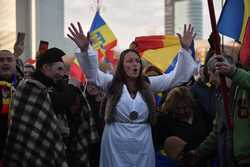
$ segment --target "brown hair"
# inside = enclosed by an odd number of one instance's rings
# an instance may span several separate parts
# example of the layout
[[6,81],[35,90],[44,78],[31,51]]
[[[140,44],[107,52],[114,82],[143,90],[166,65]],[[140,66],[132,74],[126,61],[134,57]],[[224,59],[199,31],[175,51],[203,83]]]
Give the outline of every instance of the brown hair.
[[177,103],[181,101],[182,102],[184,102],[194,107],[195,102],[191,92],[189,88],[185,86],[180,86],[175,88],[174,88],[169,92],[165,101],[162,106],[162,111],[165,112],[170,112],[174,110],[176,106]]
[[[120,98],[121,97],[123,84],[126,84],[126,77],[127,77],[123,66],[125,57],[126,56],[128,52],[134,52],[140,59],[139,53],[136,51],[132,49],[126,49],[121,53],[116,72],[109,88],[109,93],[108,91],[109,97],[111,99],[108,100],[110,104],[107,105],[107,109],[106,114],[107,114],[106,118],[108,123],[114,121],[114,115],[115,109],[114,109]],[[142,62],[140,58],[141,69],[140,70],[139,76],[136,81],[136,87],[138,91],[142,94],[142,96],[148,107],[150,112],[155,109],[155,105],[152,92],[149,89],[149,83],[143,75],[142,72]]]
[[[121,53],[120,57],[115,74],[111,85],[111,91],[115,91],[117,90],[113,88],[116,87],[117,84],[125,84],[126,82],[126,75],[123,64],[124,64],[124,60],[127,53],[132,52],[136,53],[136,55],[140,58],[139,53],[136,50],[132,49],[126,49]],[[140,72],[139,77],[138,77],[136,82],[136,86],[138,89],[139,90],[147,87],[148,86],[144,84],[145,78],[142,74],[142,63],[141,58],[140,60],[141,67]]]

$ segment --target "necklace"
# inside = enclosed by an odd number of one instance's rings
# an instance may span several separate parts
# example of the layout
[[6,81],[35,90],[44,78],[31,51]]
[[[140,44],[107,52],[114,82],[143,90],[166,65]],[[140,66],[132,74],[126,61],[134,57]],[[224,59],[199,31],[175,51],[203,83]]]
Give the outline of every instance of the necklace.
[[132,98],[134,99],[136,97],[136,93],[132,92],[134,93],[130,92],[132,93],[129,93]]

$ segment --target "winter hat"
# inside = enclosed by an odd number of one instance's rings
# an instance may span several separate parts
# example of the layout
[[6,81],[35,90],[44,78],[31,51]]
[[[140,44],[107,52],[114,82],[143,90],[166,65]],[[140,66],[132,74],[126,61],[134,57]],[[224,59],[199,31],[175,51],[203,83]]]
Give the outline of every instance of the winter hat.
[[37,59],[36,67],[38,70],[41,69],[44,64],[49,64],[57,62],[63,62],[63,61],[62,57],[66,54],[60,49],[56,48],[51,48],[49,49],[40,55],[39,56]]

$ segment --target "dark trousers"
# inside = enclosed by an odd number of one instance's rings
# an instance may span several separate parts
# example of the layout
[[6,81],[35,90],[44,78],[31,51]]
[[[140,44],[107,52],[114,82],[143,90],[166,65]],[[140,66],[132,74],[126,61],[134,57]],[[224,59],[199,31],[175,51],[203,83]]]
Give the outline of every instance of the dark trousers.
[[3,157],[3,153],[4,149],[7,136],[8,128],[8,114],[4,114],[0,113],[0,161]]

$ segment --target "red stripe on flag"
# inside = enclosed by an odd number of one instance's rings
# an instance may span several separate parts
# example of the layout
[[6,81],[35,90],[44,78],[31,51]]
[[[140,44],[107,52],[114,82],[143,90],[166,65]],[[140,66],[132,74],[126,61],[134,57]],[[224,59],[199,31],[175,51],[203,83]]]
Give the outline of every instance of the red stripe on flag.
[[70,72],[69,73],[70,77],[75,79],[81,82],[82,83],[84,83],[85,79],[84,74],[80,68],[77,64],[73,63],[72,65],[71,63]]
[[243,41],[240,52],[240,62],[244,67],[244,65],[248,65],[249,64],[250,54],[250,18],[248,18],[246,29]]
[[113,64],[111,65],[116,65],[117,61],[118,61],[114,54],[113,50],[107,50],[106,53],[106,57],[109,63]]
[[160,35],[158,36],[146,36],[136,37],[134,42],[136,46],[136,50],[139,52],[142,52],[149,49],[154,49],[163,48],[164,46],[164,41],[163,43],[164,37],[165,36],[160,36]]
[[117,40],[115,40],[105,46],[105,49],[108,50],[109,50],[113,48],[117,45]]

